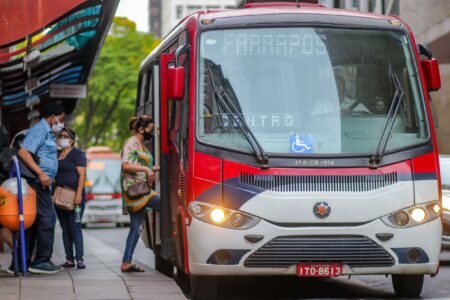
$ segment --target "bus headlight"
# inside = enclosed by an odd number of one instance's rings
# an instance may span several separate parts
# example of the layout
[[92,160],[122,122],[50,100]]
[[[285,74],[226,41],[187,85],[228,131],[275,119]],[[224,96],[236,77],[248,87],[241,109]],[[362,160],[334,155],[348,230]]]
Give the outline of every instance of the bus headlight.
[[218,208],[216,208],[211,211],[210,217],[214,223],[220,223],[224,221],[225,219],[225,213],[222,209]]
[[439,202],[435,201],[431,203],[423,204],[408,208],[404,209],[392,214],[381,218],[384,223],[389,226],[399,228],[405,228],[420,225],[426,223],[435,219],[440,216],[441,210]]
[[426,216],[426,213],[424,209],[420,208],[414,208],[411,212],[411,216],[413,220],[419,223],[421,223],[425,220]]
[[444,195],[442,197],[442,209],[448,212],[450,212],[450,196]]
[[246,229],[253,227],[259,223],[261,219],[251,215],[238,211],[206,203],[198,202],[193,201],[189,206],[189,212],[191,216],[201,221],[214,225],[221,227],[241,230]]

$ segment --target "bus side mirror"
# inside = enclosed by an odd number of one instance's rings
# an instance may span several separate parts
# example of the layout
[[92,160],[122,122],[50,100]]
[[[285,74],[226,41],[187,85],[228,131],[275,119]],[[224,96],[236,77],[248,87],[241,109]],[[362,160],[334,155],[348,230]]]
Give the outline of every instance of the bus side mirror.
[[168,95],[170,99],[179,101],[183,99],[184,98],[185,84],[185,68],[182,66],[174,67],[176,66],[172,66],[168,68]]
[[441,87],[441,82],[439,69],[439,65],[437,60],[433,58],[434,59],[426,60],[422,60],[421,62],[424,75],[427,88],[428,91],[430,92],[439,90]]

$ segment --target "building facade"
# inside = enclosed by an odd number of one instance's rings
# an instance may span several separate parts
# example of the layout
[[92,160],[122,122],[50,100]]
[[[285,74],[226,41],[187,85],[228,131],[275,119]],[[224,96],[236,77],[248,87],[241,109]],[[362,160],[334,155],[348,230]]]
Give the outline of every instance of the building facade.
[[240,2],[239,0],[149,0],[149,28],[151,32],[155,33],[156,36],[163,37],[169,33],[171,29],[175,27],[183,18],[191,13],[199,10],[218,9],[233,9],[237,7]]
[[328,7],[340,8],[357,10],[366,12],[370,12],[382,14],[398,14],[399,10],[399,0],[319,0],[319,3]]
[[148,0],[148,27],[150,32],[154,33],[156,37],[160,38],[161,36],[161,28],[162,4],[162,0]]

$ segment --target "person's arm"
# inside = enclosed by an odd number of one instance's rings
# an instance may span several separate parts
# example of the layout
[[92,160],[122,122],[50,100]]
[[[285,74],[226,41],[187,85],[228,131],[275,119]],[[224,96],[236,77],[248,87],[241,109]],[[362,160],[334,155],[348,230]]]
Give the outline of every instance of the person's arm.
[[42,170],[37,164],[34,160],[34,159],[30,152],[24,148],[20,148],[18,155],[27,166],[37,175],[40,182],[44,188],[46,188],[50,186],[52,182],[48,175],[44,172]]
[[130,163],[126,162],[123,162],[122,165],[122,170],[126,173],[134,173],[143,172],[147,173],[148,178],[150,178],[154,176],[154,172],[148,167]]
[[77,166],[77,170],[79,177],[78,182],[75,199],[75,205],[78,205],[82,203],[82,196],[85,184],[86,178],[86,167],[81,167]]

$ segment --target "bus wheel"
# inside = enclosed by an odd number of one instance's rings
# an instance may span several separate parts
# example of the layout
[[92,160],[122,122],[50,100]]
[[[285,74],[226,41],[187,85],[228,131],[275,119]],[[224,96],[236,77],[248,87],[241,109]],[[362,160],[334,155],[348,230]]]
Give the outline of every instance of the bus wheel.
[[400,298],[407,297],[417,297],[421,295],[424,279],[424,275],[392,275],[392,281],[396,297],[402,297]]
[[191,286],[191,300],[216,300],[218,295],[217,290],[218,292],[217,278],[210,276],[191,276],[190,280]]
[[172,277],[173,275],[174,268],[172,264],[171,264],[166,260],[159,255],[157,254],[155,254],[155,269],[159,272],[169,277]]

